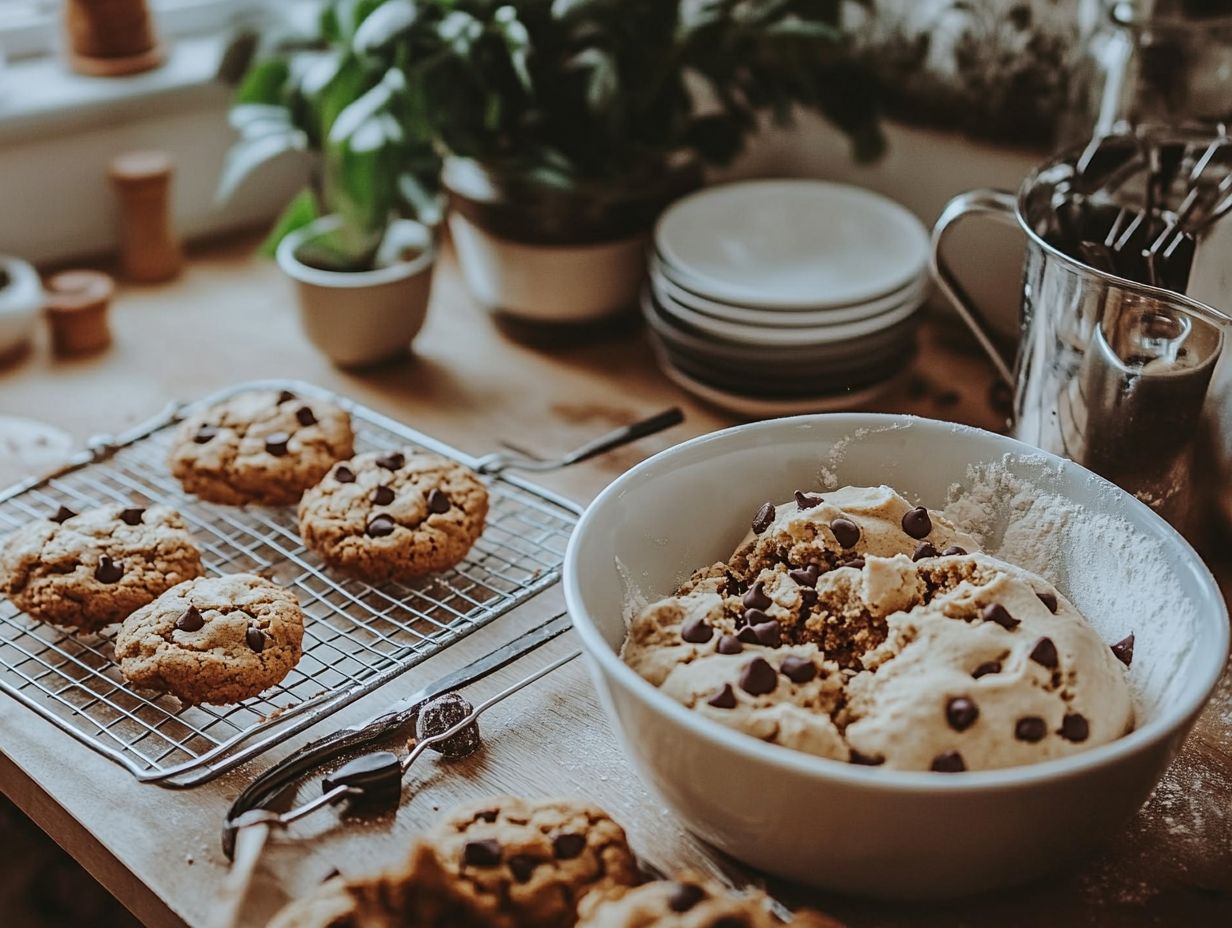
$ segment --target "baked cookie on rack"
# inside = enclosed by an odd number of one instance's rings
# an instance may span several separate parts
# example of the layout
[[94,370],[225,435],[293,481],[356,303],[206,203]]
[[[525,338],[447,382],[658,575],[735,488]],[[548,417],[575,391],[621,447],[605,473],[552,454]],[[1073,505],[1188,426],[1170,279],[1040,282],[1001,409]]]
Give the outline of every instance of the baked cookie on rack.
[[464,465],[439,455],[409,449],[364,453],[334,466],[316,486],[305,492],[299,506],[299,531],[306,545],[331,565],[372,582],[417,576],[450,568],[463,560],[483,530],[488,509],[488,492],[478,476]]
[[638,881],[637,865],[622,828],[600,808],[578,801],[532,801],[506,796],[465,804],[451,813],[425,836],[436,860],[433,872],[408,874],[423,886],[444,878],[445,888],[461,897],[490,924],[520,928],[566,928],[576,921],[577,903],[589,892],[633,885]]
[[133,686],[171,693],[186,703],[232,704],[254,696],[283,680],[300,659],[305,617],[293,593],[255,575],[237,574],[189,580],[171,589],[124,620],[116,639],[114,652],[124,678]]
[[138,507],[116,504],[75,513],[63,506],[48,518],[28,523],[11,534],[0,549],[0,588],[17,606],[34,618],[88,633],[120,621],[167,590],[202,573],[201,556],[182,517],[167,506]]
[[348,413],[326,400],[300,398],[288,390],[253,390],[236,395],[189,417],[180,427],[169,451],[168,466],[187,492],[211,502],[233,505],[246,504],[289,505],[298,501],[304,490],[318,482],[336,461],[352,456],[353,434]]
[[729,928],[781,928],[785,924],[798,928],[843,928],[839,922],[814,911],[798,911],[785,923],[772,913],[770,898],[756,890],[738,893],[692,874],[685,874],[674,880],[661,880],[630,888],[621,887],[590,894],[580,904],[577,928]]

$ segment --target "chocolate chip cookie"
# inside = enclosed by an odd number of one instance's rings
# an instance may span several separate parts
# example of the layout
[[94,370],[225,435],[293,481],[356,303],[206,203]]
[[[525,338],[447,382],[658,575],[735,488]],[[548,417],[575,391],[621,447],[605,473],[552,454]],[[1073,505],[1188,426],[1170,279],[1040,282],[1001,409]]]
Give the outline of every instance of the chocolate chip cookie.
[[334,462],[353,454],[353,435],[348,413],[328,401],[301,398],[288,391],[259,390],[243,393],[189,417],[181,426],[169,452],[169,467],[186,491],[208,501],[232,505],[255,503],[267,505],[290,505],[298,501],[304,490],[318,482]]
[[11,534],[0,550],[0,587],[18,607],[34,618],[87,632],[118,622],[175,585],[202,574],[200,554],[181,516],[164,505],[145,508],[116,504],[76,514],[64,507],[46,519],[29,523]]
[[[636,884],[637,867],[622,828],[601,809],[587,804],[573,801],[529,801],[512,797],[499,797],[462,806],[435,827],[426,837],[441,871],[451,887],[490,923],[521,928],[565,928],[575,923],[577,902],[589,891]],[[415,877],[427,883],[432,877]]]
[[251,697],[280,682],[300,659],[304,618],[294,594],[258,576],[245,574],[193,579],[177,586],[126,618],[117,636],[114,652],[124,678],[135,686],[171,693],[187,703],[229,704]]
[[461,464],[438,455],[409,449],[400,451],[363,453],[337,465],[314,487],[305,493],[299,507],[299,529],[305,544],[331,565],[373,582],[417,576],[450,568],[461,561],[481,534],[488,509],[488,493],[476,474]]
[[[715,883],[686,874],[675,881],[656,881],[633,888],[620,888],[592,894],[582,901],[577,928],[780,928],[784,923],[772,914],[767,896],[757,891],[737,894]],[[799,911],[786,923],[794,928],[841,928],[841,924],[817,912]]]

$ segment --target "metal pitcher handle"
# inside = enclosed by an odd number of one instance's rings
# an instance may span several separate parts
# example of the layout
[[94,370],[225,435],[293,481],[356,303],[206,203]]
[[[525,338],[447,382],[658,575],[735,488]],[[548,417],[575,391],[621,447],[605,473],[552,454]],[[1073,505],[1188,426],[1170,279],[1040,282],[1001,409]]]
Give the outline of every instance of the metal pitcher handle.
[[993,338],[986,318],[965,290],[949,265],[941,256],[941,247],[948,230],[961,219],[971,215],[989,215],[1017,226],[1017,204],[1015,195],[1006,191],[986,188],[967,191],[952,198],[943,209],[932,230],[930,266],[934,278],[945,295],[975,336],[979,344],[992,361],[998,373],[1009,386],[1014,385],[1013,360],[1004,355]]

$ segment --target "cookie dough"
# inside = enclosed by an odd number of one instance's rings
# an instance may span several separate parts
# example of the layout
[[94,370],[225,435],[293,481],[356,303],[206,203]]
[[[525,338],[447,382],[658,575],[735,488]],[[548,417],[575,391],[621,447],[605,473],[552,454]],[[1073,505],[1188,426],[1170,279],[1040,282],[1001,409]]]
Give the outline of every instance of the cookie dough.
[[798,928],[842,928],[839,923],[817,912],[806,910],[796,912],[789,922],[784,923],[772,914],[767,896],[753,889],[745,893],[735,893],[715,883],[686,873],[675,880],[654,881],[634,888],[622,888],[591,894],[580,903],[577,928],[780,928],[785,924]]
[[233,505],[247,504],[288,505],[298,502],[304,490],[318,482],[334,463],[353,454],[353,434],[348,414],[336,405],[322,400],[301,398],[288,391],[259,390],[243,393],[189,417],[180,427],[169,451],[169,468],[187,492],[211,502]]
[[567,928],[575,923],[577,902],[588,892],[636,884],[637,867],[621,827],[599,808],[575,801],[529,801],[513,797],[499,797],[462,806],[440,823],[426,837],[447,883],[488,923],[513,928]]
[[175,587],[125,619],[116,638],[115,655],[124,678],[135,686],[170,693],[186,703],[232,704],[254,696],[281,681],[300,660],[304,618],[294,594],[261,577],[245,574],[193,579]]
[[462,560],[483,531],[488,507],[487,491],[477,475],[461,464],[438,455],[406,448],[398,451],[365,453],[336,465],[317,485],[304,494],[299,507],[299,528],[306,545],[333,566],[373,582],[417,576],[450,568]]
[[762,507],[753,519],[753,531],[729,561],[699,570],[675,595],[648,607],[633,619],[621,655],[642,676],[678,701],[715,720],[763,740],[824,757],[893,768],[945,772],[1013,766],[1064,756],[1116,739],[1132,728],[1132,708],[1124,668],[1076,609],[1044,579],[975,551],[976,543],[937,513],[913,507],[888,487],[846,488],[828,494],[800,494],[794,503]]
[[170,588],[202,573],[201,556],[182,517],[166,506],[141,507],[118,504],[92,509],[76,514],[64,507],[47,519],[29,523],[11,534],[0,549],[0,585],[13,603],[35,619],[89,632],[120,621]]

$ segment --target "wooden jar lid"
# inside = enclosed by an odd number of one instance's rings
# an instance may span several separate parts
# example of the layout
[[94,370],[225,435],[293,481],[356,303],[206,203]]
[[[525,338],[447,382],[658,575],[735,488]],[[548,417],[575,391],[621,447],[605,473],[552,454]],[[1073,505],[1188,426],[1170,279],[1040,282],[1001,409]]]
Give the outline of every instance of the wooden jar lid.
[[110,178],[116,183],[122,185],[142,184],[154,181],[163,181],[171,176],[173,165],[172,160],[166,152],[154,150],[139,150],[124,153],[113,158],[109,165],[108,172]]
[[45,310],[51,326],[53,349],[57,354],[78,354],[100,350],[110,344],[111,339],[107,317],[108,306],[114,293],[114,281],[105,273],[88,270],[73,270],[55,274],[46,283],[46,295]]

